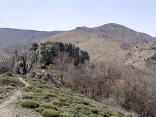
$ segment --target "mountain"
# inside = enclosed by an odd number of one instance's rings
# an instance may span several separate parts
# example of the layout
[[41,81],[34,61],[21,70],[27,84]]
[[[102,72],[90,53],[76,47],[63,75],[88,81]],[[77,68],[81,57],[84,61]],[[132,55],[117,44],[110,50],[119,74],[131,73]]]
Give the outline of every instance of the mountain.
[[98,37],[109,39],[115,39],[119,40],[123,42],[123,47],[126,49],[130,49],[139,44],[144,43],[148,43],[152,41],[156,40],[156,38],[153,37],[145,33],[141,33],[128,28],[122,25],[117,24],[113,23],[109,23],[111,24],[107,24],[97,27],[93,28],[83,27],[79,27],[75,28],[78,30],[82,30],[99,36]]
[[121,25],[112,23],[110,24],[106,24],[102,26],[93,28],[82,27],[78,27],[74,30],[55,35],[41,40],[40,42],[49,41],[59,41],[65,43],[71,43],[81,48],[89,53],[91,60],[113,60],[124,61],[126,57],[126,56],[133,47],[139,44],[142,44],[151,42],[155,40],[156,40],[156,38],[153,37],[145,33],[141,33],[133,30]]
[[[0,41],[1,45],[0,47],[1,53],[5,54],[6,53],[12,53],[15,49],[20,50],[23,48],[27,48],[28,44],[29,46],[31,42],[39,42],[37,43],[48,41],[59,41],[65,43],[71,43],[81,48],[89,53],[91,60],[113,60],[124,61],[126,56],[130,50],[131,49],[135,46],[139,44],[148,43],[152,41],[156,40],[156,38],[153,37],[145,33],[141,33],[128,28],[124,26],[118,24],[110,23],[111,24],[107,24],[97,27],[93,28],[81,27],[77,27],[76,29],[69,31],[62,32],[60,31],[56,31],[50,32],[42,31],[24,30],[14,29],[4,28],[0,29]],[[10,46],[5,46],[8,45]]]
[[41,39],[42,38],[43,38],[57,34],[61,32],[62,31],[52,31],[50,32],[42,31],[26,30],[15,29],[9,28],[0,28],[0,45],[6,45],[4,46],[9,45],[22,43],[29,42]]

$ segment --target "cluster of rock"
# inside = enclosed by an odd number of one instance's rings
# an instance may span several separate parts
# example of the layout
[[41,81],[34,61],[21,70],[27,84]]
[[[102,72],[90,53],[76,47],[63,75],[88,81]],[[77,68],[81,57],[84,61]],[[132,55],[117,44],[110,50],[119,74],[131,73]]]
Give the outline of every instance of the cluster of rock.
[[156,74],[156,40],[155,42],[151,42],[147,44],[142,44],[135,46],[130,52],[128,56],[127,54],[127,58],[125,64],[133,67],[139,70],[149,74]]
[[16,52],[15,55],[15,70],[14,68],[15,73],[21,74],[25,74],[35,65],[41,65],[41,66],[43,69],[45,64],[46,65],[53,64],[53,62],[57,56],[58,57],[60,54],[66,54],[66,56],[63,56],[73,60],[75,66],[77,66],[79,64],[83,64],[85,61],[90,59],[90,58],[87,52],[85,51],[80,50],[79,48],[74,46],[74,45],[66,43],[67,44],[64,44],[60,42],[56,42],[54,43],[50,42],[47,42],[43,43],[39,43],[41,44],[34,43],[29,49],[29,50],[19,53]]

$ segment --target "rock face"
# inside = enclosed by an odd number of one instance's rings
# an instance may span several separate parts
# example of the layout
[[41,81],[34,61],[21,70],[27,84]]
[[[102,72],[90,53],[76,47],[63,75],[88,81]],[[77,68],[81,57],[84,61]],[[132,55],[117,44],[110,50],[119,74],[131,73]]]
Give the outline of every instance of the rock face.
[[156,74],[156,42],[152,42],[148,44],[142,44],[134,47],[128,55],[127,57],[126,64],[126,65],[133,66],[133,67],[138,69],[144,72],[149,73]]
[[59,56],[64,54],[67,56],[61,56],[67,58],[61,58],[63,59],[67,59],[71,60],[71,58],[74,62],[74,65],[77,66],[79,64],[83,64],[85,61],[90,59],[90,58],[87,52],[85,51],[80,50],[79,48],[74,46],[74,45],[66,43],[67,44],[64,44],[60,42],[56,42],[54,43],[50,42],[46,42],[44,43],[40,43],[40,45],[39,45],[36,43],[33,44],[29,49],[29,50],[24,52],[18,53],[15,56],[15,67],[14,69],[15,73],[22,74],[27,74],[28,71],[35,65],[40,65],[42,70],[43,69],[47,67],[44,66],[47,65],[53,64],[55,59]]

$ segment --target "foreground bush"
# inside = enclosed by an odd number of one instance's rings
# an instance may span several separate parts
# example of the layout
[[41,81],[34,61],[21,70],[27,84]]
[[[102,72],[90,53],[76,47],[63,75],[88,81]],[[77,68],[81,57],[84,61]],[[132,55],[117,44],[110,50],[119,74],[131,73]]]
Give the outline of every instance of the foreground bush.
[[42,112],[43,117],[58,117],[58,112],[55,110],[49,109],[47,109]]
[[23,102],[22,101],[21,106],[24,108],[32,108],[32,109],[40,107],[39,106],[39,105],[36,101],[32,100],[27,100]]

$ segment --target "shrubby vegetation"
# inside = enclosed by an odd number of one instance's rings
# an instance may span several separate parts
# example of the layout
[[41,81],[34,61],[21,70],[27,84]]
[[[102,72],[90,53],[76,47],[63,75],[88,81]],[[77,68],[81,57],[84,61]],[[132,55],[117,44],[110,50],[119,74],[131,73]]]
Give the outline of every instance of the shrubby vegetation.
[[[113,106],[122,106],[120,107],[127,109],[125,110],[136,112],[141,117],[156,117],[156,86],[150,81],[150,77],[148,81],[147,79],[149,76],[139,72],[140,71],[134,70],[134,69],[122,66],[119,66],[115,64],[107,62],[108,63],[91,63],[80,65],[76,67],[68,63],[64,64],[64,66],[65,66],[59,74],[64,73],[62,77],[63,81],[63,85],[73,90],[83,94],[102,103],[107,104]],[[53,69],[59,70],[54,64]]]
[[10,73],[5,73],[7,74],[0,75],[0,104],[4,102],[7,98],[9,96],[15,91],[18,89],[19,89],[25,85],[21,82],[20,81],[20,80]]
[[39,105],[36,101],[32,100],[27,100],[23,102],[22,101],[21,106],[24,108],[32,108],[32,109],[40,107],[39,106]]
[[155,117],[156,115],[156,88],[152,86],[151,86],[145,82],[137,79],[133,79],[133,81],[127,81],[125,86],[124,93],[124,101],[122,105],[126,110],[130,110],[134,111],[140,115],[140,117]]
[[45,109],[42,113],[43,117],[58,117],[58,115],[59,115],[57,111],[50,109]]
[[156,55],[154,55],[150,58],[156,60]]
[[[49,51],[45,49],[42,53],[43,55],[41,59],[41,63],[48,65],[45,69],[51,69],[51,71],[55,71],[55,74],[51,74],[52,76],[46,81],[52,84],[56,84],[58,86],[70,88],[73,91],[75,91],[85,95],[88,97],[98,101],[107,105],[115,106],[119,106],[129,111],[133,111],[137,113],[141,117],[156,117],[156,86],[147,80],[148,78],[148,74],[144,80],[143,78],[143,74],[136,70],[122,66],[107,62],[103,63],[95,63],[85,62],[85,64],[77,64],[78,61],[74,55],[74,54],[69,57],[68,53],[64,53],[62,49],[59,53],[52,58],[54,60],[49,60]],[[59,93],[60,90],[56,87],[51,87],[44,82],[37,79],[32,79],[35,81],[31,81],[32,85],[24,89],[27,92],[33,92],[34,95],[30,95],[24,94],[23,97],[25,99],[31,99],[37,101],[37,103],[31,102],[24,102],[24,107],[37,108],[35,109],[37,112],[44,113],[45,117],[58,111],[59,109],[59,114],[63,116],[70,116],[76,113],[78,115],[84,113],[90,116],[94,116],[97,114],[100,116],[112,116],[107,113],[103,112],[103,107],[99,109],[95,108],[95,103],[92,103],[92,101],[85,101],[88,100],[83,95],[79,95],[76,99],[72,100],[73,95],[71,91],[67,91]],[[12,66],[14,66],[15,62],[14,58],[1,58],[0,65],[0,73],[6,73],[6,77],[12,77]],[[25,52],[21,54],[17,53],[20,55],[22,62],[20,63],[22,72],[18,68],[16,73],[25,74],[34,66],[31,64],[27,64],[30,62],[36,62],[34,61],[30,61],[29,57],[29,53]],[[4,84],[10,82],[10,78],[6,79],[0,79]],[[34,45],[32,49],[34,51],[36,51],[38,47],[37,45]],[[85,52],[81,53],[85,58],[86,54],[89,61],[89,56]],[[12,84],[16,85],[16,79],[15,81],[9,85],[13,85]],[[40,104],[42,99],[42,104],[35,106],[39,101]],[[43,45],[42,49],[49,47]],[[155,60],[155,55],[150,59]],[[49,65],[49,62],[52,61],[53,64]],[[54,75],[57,76],[57,79],[54,79]],[[64,106],[69,108],[65,109],[64,110]],[[46,88],[46,91],[41,90]],[[63,96],[62,93],[66,93]],[[60,80],[60,83],[57,81]],[[44,94],[41,96],[40,94]],[[67,113],[63,112],[67,111]]]
[[48,86],[45,87],[46,82],[39,79],[25,78],[24,79],[31,84],[31,87],[24,88],[24,91],[23,89],[25,99],[23,99],[27,101],[26,97],[29,99],[31,96],[31,100],[36,100],[34,101],[40,104],[38,108],[35,108],[35,111],[40,113],[45,117],[73,117],[77,116],[81,117],[85,116],[90,117],[123,117],[127,115],[119,109],[118,111],[110,107],[106,107],[103,105],[93,100],[86,97],[86,96],[72,91],[71,89],[65,88],[60,87],[60,86],[49,83]]

